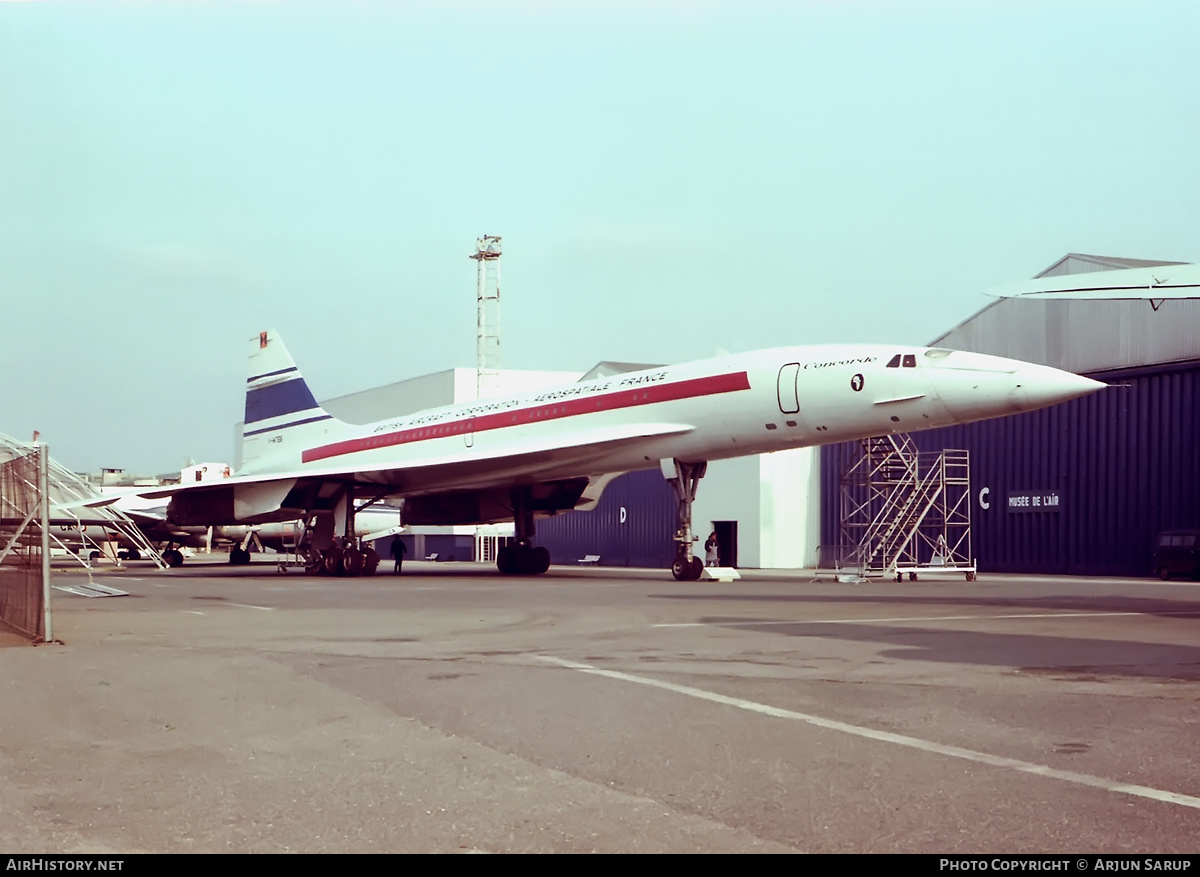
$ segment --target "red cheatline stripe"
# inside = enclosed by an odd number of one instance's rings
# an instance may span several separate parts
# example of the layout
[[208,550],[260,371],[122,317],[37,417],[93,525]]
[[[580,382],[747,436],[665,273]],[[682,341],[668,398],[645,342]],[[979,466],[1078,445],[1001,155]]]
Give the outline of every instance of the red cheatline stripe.
[[357,452],[450,436],[481,432],[603,411],[609,411],[661,402],[706,396],[750,389],[746,371],[657,385],[645,385],[594,396],[587,396],[483,415],[333,443],[303,451],[302,461],[306,463]]

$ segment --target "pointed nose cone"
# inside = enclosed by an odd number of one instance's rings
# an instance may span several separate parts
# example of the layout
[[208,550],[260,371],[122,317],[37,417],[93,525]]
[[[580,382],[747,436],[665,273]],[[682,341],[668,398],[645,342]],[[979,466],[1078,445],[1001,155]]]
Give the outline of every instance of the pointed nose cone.
[[1016,394],[1023,410],[1029,411],[1064,402],[1096,391],[1106,386],[1104,383],[1068,372],[1046,366],[1025,364],[1015,372]]
[[964,423],[1033,410],[1068,401],[1095,391],[1105,386],[1100,382],[1047,366],[983,354],[951,351],[946,354],[932,358],[928,372],[941,402],[955,422]]

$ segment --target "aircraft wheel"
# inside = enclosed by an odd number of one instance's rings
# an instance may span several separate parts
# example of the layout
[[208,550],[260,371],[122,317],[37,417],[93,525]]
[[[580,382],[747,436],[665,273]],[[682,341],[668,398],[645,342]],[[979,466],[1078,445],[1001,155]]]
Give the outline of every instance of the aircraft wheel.
[[681,556],[676,558],[671,567],[672,573],[675,579],[681,581],[685,581],[690,580],[691,570],[691,565],[689,559]]
[[698,581],[702,575],[704,567],[704,563],[700,558],[693,555],[690,559],[689,570],[689,579],[693,581]]
[[500,572],[505,575],[511,575],[517,572],[518,567],[517,564],[518,560],[516,550],[511,546],[506,546],[499,549],[497,553],[497,567]]
[[518,545],[515,550],[516,556],[516,573],[523,575],[536,574],[536,562],[533,548],[527,545]]
[[375,574],[380,562],[380,556],[371,548],[367,548],[363,553],[363,569],[362,574],[366,576],[371,576]]
[[321,574],[323,571],[323,559],[320,551],[316,549],[310,549],[306,556],[305,572],[311,574]]
[[132,548],[128,550],[127,555],[127,560],[140,560],[141,558],[140,552],[136,548]]
[[342,554],[340,560],[340,566],[341,570],[344,575],[354,577],[362,574],[364,567],[364,559],[363,554],[354,548],[347,548]]
[[322,567],[325,573],[329,575],[336,575],[340,569],[340,553],[335,546],[323,555],[322,560]]
[[235,546],[230,552],[229,559],[230,564],[235,565],[246,565],[250,563],[250,555],[248,551]]
[[544,574],[548,569],[550,565],[550,552],[543,545],[533,549],[532,555],[533,567],[532,571],[536,574]]
[[1170,573],[1169,569],[1165,566],[1158,567],[1157,574],[1161,580],[1165,581],[1170,579]]
[[162,554],[163,559],[170,568],[177,568],[183,564],[183,558],[182,553],[174,549],[169,549]]

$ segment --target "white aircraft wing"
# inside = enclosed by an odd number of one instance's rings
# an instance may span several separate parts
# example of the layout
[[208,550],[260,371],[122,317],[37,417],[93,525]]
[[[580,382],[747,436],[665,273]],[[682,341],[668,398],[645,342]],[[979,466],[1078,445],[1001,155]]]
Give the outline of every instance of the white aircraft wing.
[[[412,510],[412,498],[467,491],[480,492],[509,487],[518,483],[533,484],[567,470],[577,474],[618,448],[658,437],[679,436],[694,430],[691,425],[646,423],[598,428],[568,435],[545,437],[513,446],[490,449],[476,447],[390,460],[386,467],[366,462],[340,466],[304,467],[255,475],[239,475],[217,481],[190,483],[148,490],[140,495],[150,498],[171,498],[175,504],[174,523],[204,522],[214,524],[282,520],[299,516],[297,511],[315,508],[314,499],[353,484],[360,495],[403,496]],[[468,517],[491,517],[474,512]]]
[[637,424],[596,429],[586,433],[573,433],[565,438],[553,437],[525,444],[518,448],[503,448],[417,457],[384,467],[363,463],[347,466],[313,467],[255,475],[236,476],[211,482],[199,482],[152,489],[138,494],[148,498],[172,497],[186,492],[301,480],[332,481],[396,487],[405,495],[443,489],[461,482],[468,482],[472,486],[484,486],[490,472],[496,484],[505,484],[522,475],[537,475],[539,470],[557,468],[562,464],[576,464],[609,452],[618,447],[651,438],[683,435],[693,430],[692,426],[681,424]]

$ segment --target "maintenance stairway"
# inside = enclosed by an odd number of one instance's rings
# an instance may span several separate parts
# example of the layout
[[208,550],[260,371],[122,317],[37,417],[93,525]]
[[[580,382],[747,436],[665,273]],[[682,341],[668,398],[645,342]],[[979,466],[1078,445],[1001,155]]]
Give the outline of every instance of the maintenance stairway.
[[847,469],[841,480],[840,567],[861,577],[895,575],[900,582],[906,574],[915,581],[920,573],[929,571],[962,573],[969,582],[977,576],[971,548],[971,519],[969,451],[947,449],[940,452],[920,452],[906,433],[861,440],[862,454]]

